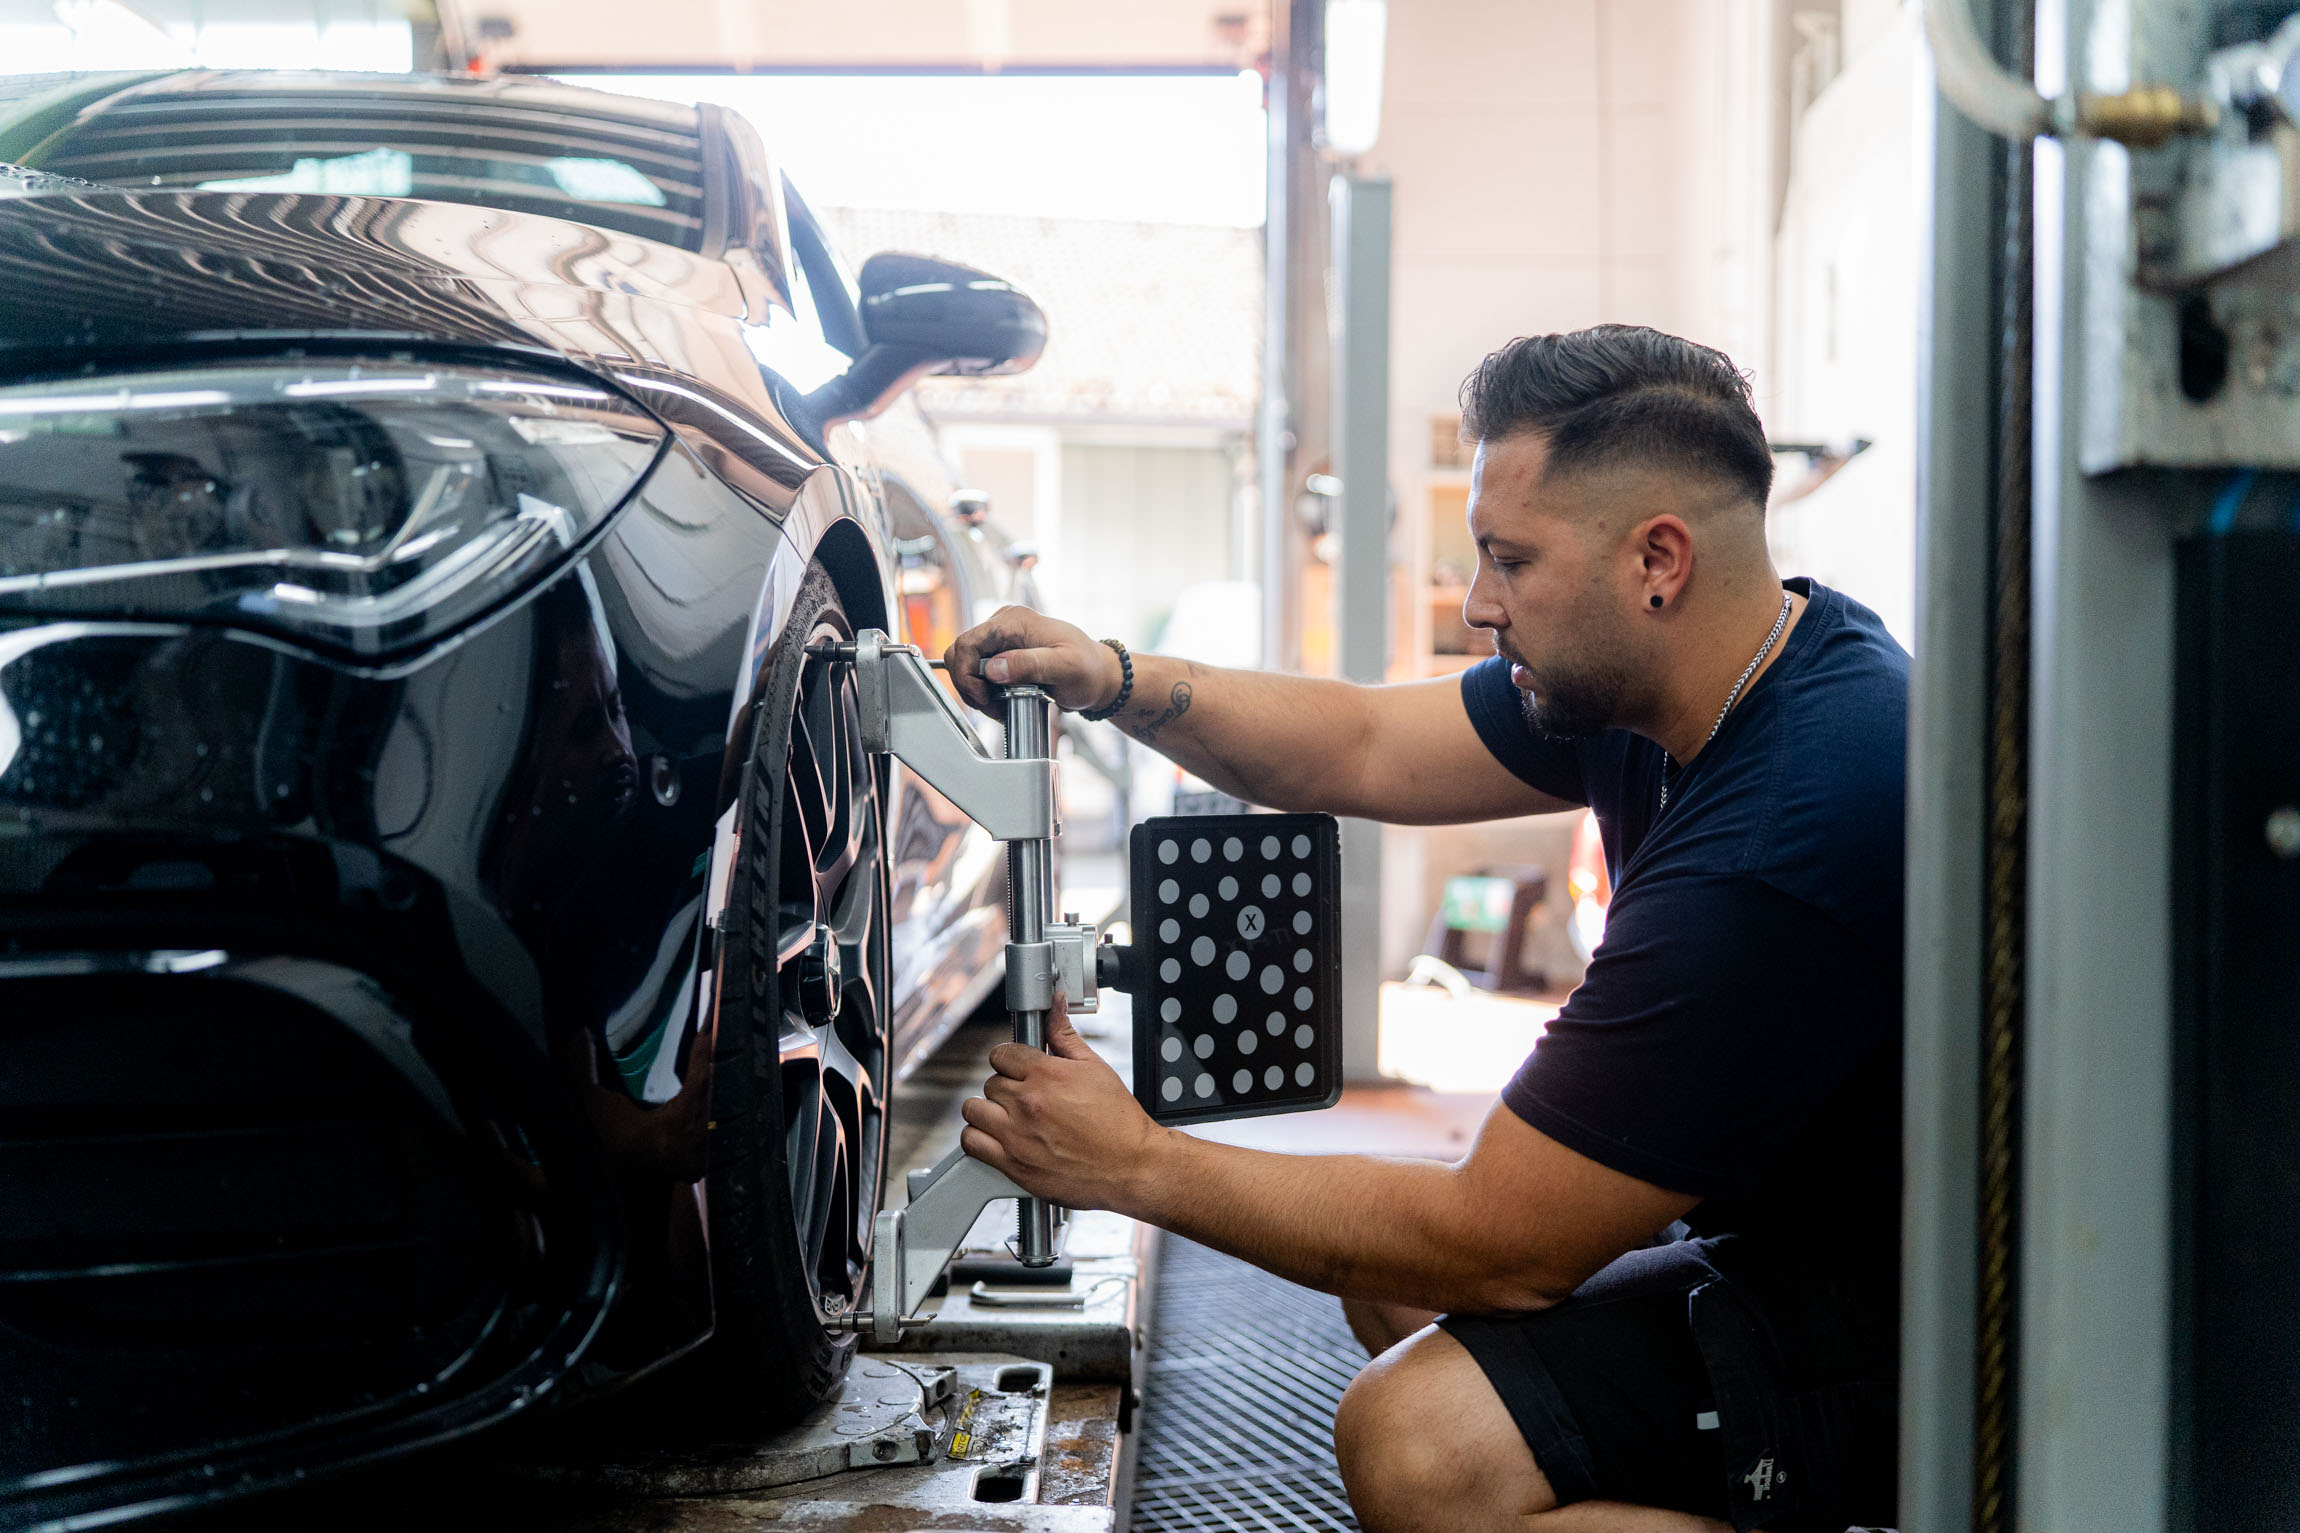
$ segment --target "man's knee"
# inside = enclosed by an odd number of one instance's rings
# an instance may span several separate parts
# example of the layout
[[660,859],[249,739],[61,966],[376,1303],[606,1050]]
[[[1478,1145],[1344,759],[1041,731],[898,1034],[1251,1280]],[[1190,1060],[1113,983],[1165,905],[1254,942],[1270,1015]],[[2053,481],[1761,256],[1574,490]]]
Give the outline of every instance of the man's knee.
[[1497,1514],[1542,1511],[1555,1503],[1522,1438],[1475,1363],[1451,1336],[1432,1330],[1386,1353],[1361,1372],[1345,1392],[1337,1412],[1335,1435],[1338,1462],[1351,1503],[1367,1533],[1408,1533],[1475,1525]]
[[1337,1412],[1335,1434],[1337,1457],[1344,1486],[1362,1527],[1370,1533],[1401,1533],[1418,1525],[1416,1511],[1436,1516],[1456,1489],[1447,1466],[1448,1455],[1430,1430],[1431,1419],[1399,1399],[1400,1390],[1383,1377],[1379,1361],[1362,1371],[1345,1392]]

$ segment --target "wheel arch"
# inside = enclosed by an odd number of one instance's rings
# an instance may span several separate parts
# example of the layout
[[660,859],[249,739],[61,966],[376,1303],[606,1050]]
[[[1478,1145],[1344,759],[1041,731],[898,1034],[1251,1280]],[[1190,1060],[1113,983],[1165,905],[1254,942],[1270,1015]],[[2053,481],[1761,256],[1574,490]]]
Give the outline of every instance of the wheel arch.
[[827,571],[855,628],[875,627],[894,635],[894,623],[881,562],[866,529],[852,517],[840,517],[828,525],[812,551],[812,558]]

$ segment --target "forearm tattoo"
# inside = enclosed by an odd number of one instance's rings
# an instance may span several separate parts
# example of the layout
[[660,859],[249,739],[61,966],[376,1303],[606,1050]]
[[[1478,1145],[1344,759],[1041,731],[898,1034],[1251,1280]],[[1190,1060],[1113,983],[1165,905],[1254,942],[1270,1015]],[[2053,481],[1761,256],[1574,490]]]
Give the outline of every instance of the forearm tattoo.
[[[1154,746],[1156,738],[1163,728],[1178,719],[1190,709],[1192,695],[1192,686],[1187,681],[1175,683],[1170,692],[1167,708],[1132,731],[1136,737],[1144,746]],[[1145,706],[1136,717],[1148,714],[1150,710]]]

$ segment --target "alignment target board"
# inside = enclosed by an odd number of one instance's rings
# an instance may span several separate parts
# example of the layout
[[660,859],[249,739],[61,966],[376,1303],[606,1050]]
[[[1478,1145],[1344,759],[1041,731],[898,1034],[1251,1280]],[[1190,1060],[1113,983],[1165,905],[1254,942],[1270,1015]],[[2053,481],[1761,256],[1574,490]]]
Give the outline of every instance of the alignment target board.
[[1250,814],[1152,819],[1133,829],[1130,850],[1135,946],[1145,978],[1134,999],[1134,1075],[1137,1098],[1157,1121],[1174,1124],[1331,1107],[1340,1092],[1339,838],[1337,821],[1323,814]]

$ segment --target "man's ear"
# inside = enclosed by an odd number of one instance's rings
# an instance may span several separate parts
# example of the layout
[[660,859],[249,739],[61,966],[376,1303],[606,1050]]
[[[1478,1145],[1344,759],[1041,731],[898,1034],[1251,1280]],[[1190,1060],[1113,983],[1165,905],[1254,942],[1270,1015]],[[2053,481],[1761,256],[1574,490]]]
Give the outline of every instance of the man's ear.
[[1665,513],[1648,519],[1635,530],[1633,544],[1638,562],[1638,598],[1641,605],[1664,612],[1674,607],[1691,576],[1694,562],[1693,539],[1687,523],[1675,513]]

